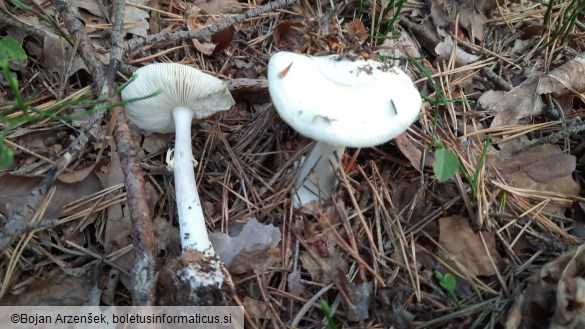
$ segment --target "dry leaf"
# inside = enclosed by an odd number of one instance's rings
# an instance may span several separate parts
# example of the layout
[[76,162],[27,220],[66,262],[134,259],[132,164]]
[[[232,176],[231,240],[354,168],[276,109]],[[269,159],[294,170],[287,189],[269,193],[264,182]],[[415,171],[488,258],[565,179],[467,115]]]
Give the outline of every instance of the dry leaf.
[[585,54],[582,54],[549,72],[548,74],[540,78],[537,90],[538,95],[553,93],[557,95],[562,95],[574,93],[574,91],[581,93],[585,92]]
[[73,51],[73,47],[68,44],[65,40],[51,33],[47,33],[45,36],[43,46],[43,53],[42,64],[47,70],[61,74],[69,73],[69,75],[72,75],[81,69],[88,70],[82,59]]
[[459,23],[462,27],[468,31],[472,39],[476,39],[483,42],[484,30],[484,26],[486,23],[487,17],[481,13],[476,12],[473,8],[468,7],[461,10],[459,18]]
[[[526,80],[520,85],[505,93],[501,92],[488,91],[481,96],[478,101],[481,107],[498,112],[491,124],[491,128],[517,124],[518,120],[531,116],[539,115],[542,111],[543,105],[540,95],[553,93],[559,96],[566,95],[572,95],[575,91],[581,93],[585,91],[585,55],[581,55],[553,70],[546,75],[539,78],[533,77]],[[563,104],[566,112],[569,108],[565,107],[571,105],[573,96],[568,99],[563,99]]]
[[94,281],[97,276],[94,272],[98,269],[91,267],[85,267],[66,272],[59,268],[54,269],[43,278],[32,278],[28,280],[23,291],[13,295],[8,294],[0,300],[0,304],[6,306],[90,306],[86,304],[91,299],[92,290],[97,287],[97,282]]
[[301,275],[300,271],[296,270],[288,274],[287,278],[288,288],[288,292],[295,296],[301,296],[305,291],[305,286],[302,282],[301,279]]
[[246,296],[243,301],[244,307],[252,319],[271,319],[271,315],[265,302],[260,301],[250,298]]
[[168,135],[154,133],[144,137],[144,139],[142,143],[142,147],[146,152],[150,154],[157,153],[163,150],[168,147]]
[[345,299],[342,299],[343,304],[345,309],[347,313],[347,319],[350,321],[361,321],[365,320],[369,317],[370,301],[372,296],[373,290],[373,286],[372,282],[368,282],[360,284],[349,284],[348,287],[349,291],[349,295],[351,299],[352,305],[348,305],[345,301]]
[[[490,257],[499,270],[505,265],[505,261],[499,254],[496,249],[495,234],[492,232],[484,232],[476,233],[469,227],[468,220],[461,216],[444,217],[439,220],[440,232],[440,237],[439,242],[445,252],[439,251],[440,256],[448,262],[459,263],[464,268],[472,274],[476,276],[488,276],[497,274],[490,261]],[[482,242],[480,235],[482,235],[487,247],[488,253]],[[459,269],[459,266],[454,267]]]
[[534,79],[529,79],[508,92],[494,91],[487,91],[479,98],[478,102],[481,107],[497,112],[497,114],[491,124],[491,128],[512,125],[516,125],[520,119],[538,115],[542,112],[543,104],[541,98],[535,93],[539,82]]
[[156,244],[159,251],[169,251],[168,254],[180,254],[181,250],[179,229],[166,219],[158,216],[153,219],[153,230],[155,237]]
[[328,257],[324,258],[319,258],[317,262],[311,255],[305,252],[300,254],[300,260],[303,268],[309,272],[313,281],[318,282],[323,284],[327,284],[337,277],[339,268],[342,273],[345,273],[348,267],[347,262],[342,253],[336,249],[329,248]]
[[304,23],[287,20],[280,22],[275,28],[272,35],[275,43],[278,48],[282,50],[297,50],[301,51],[306,47],[307,41],[304,37],[304,31],[306,27]]
[[[72,213],[64,213],[64,206],[82,198],[98,192],[102,189],[99,181],[93,173],[86,176],[84,180],[69,184],[58,180],[55,184],[57,190],[50,202],[43,219],[51,218],[56,219]],[[43,179],[43,177],[34,177],[5,174],[0,176],[0,185],[3,189],[0,189],[0,213],[9,214],[13,211],[19,209],[22,205],[27,204],[30,193]]]
[[248,245],[257,244],[271,245],[275,246],[280,242],[281,236],[280,229],[271,224],[260,224],[255,217],[248,222],[244,226],[239,234],[233,237],[230,236],[224,233],[211,233],[209,238],[217,254],[226,265],[228,267],[230,266],[234,257]]
[[542,323],[548,323],[550,328],[583,328],[585,324],[585,281],[583,277],[583,268],[585,268],[585,245],[581,245],[543,266],[539,271],[527,279],[527,283],[521,295],[517,297],[507,315],[506,324],[507,329],[540,327]]
[[[106,208],[107,220],[104,235],[104,246],[106,253],[110,253],[128,245],[132,243],[132,226],[127,207],[124,207],[124,203],[114,203]],[[103,173],[101,178],[106,188],[120,184],[124,184],[125,181],[121,166],[119,155],[112,140],[109,144],[112,150],[111,155],[111,159],[107,167],[102,168]],[[116,259],[114,263],[124,271],[131,272],[134,265],[134,252],[131,251]],[[123,284],[131,290],[132,285],[132,280],[126,275],[121,275],[120,278]],[[114,198],[116,195],[112,193],[108,195],[109,199]],[[121,189],[118,193],[122,193]]]
[[256,243],[258,244],[248,244],[234,256],[229,267],[230,273],[237,275],[243,274],[247,272],[254,272],[261,273],[266,272],[268,268],[273,266],[280,261],[280,250],[271,244]]
[[[143,9],[130,6],[126,6],[124,18],[124,32],[142,36],[148,36],[148,30],[150,26],[148,20],[150,17],[149,13]],[[133,0],[134,3],[141,3],[147,5],[146,1]]]
[[500,155],[496,157],[492,156],[488,157],[488,163],[497,168],[510,186],[530,190],[554,192],[571,195],[578,196],[580,188],[572,177],[572,173],[575,169],[576,165],[576,158],[572,155],[563,153],[559,146],[548,144],[543,144],[524,151],[518,155],[510,158]]
[[[203,42],[196,39],[192,39],[193,44],[196,49],[203,54],[208,56],[219,52],[231,46],[236,28],[230,26],[211,35],[210,42]],[[201,24],[198,20],[199,16],[195,14],[187,16],[186,23],[189,30],[199,30],[207,25],[218,23],[214,18],[209,18],[205,24]]]
[[79,182],[85,180],[89,175],[94,173],[95,165],[95,164],[92,165],[86,168],[69,172],[65,172],[59,175],[58,178],[61,182],[68,183],[70,184]]
[[[435,52],[438,56],[436,61],[449,61],[453,50],[454,44],[450,37],[446,37],[444,41],[439,43],[435,48]],[[480,59],[480,57],[476,55],[470,54],[463,50],[457,47],[455,50],[455,63],[456,67],[460,67],[476,61]]]
[[215,33],[211,36],[211,40],[215,47],[212,54],[216,54],[230,47],[232,43],[235,31],[234,25],[232,25],[224,29]]
[[346,24],[346,28],[348,32],[349,37],[354,40],[358,41],[360,44],[364,42],[367,38],[368,37],[366,28],[365,27],[362,21],[357,19],[354,19],[354,20]]
[[[421,165],[422,152],[419,148],[423,147],[414,142],[413,138],[406,133],[403,133],[395,138],[396,143],[398,147],[403,154],[410,162],[414,168],[421,172],[422,172]],[[431,167],[433,163],[434,159],[434,155],[430,153],[427,153],[425,159],[424,167]]]
[[[124,28],[125,32],[142,36],[146,36],[148,33],[149,24],[147,20],[151,17],[146,10],[130,5],[125,6],[124,21]],[[83,12],[80,13],[85,23],[90,24],[96,22],[106,23],[105,19],[108,15],[108,10],[100,0],[73,0],[72,4],[81,9],[87,10],[92,16],[101,19],[99,20],[90,18]],[[140,5],[149,5],[150,0],[133,0],[130,2]]]
[[[382,56],[387,56],[393,58],[400,58],[405,56],[410,57],[420,57],[422,56],[419,50],[419,46],[408,33],[404,31],[400,31],[400,35],[398,39],[394,38],[388,38],[384,39],[383,43],[376,52],[378,54]],[[397,59],[394,63],[396,65],[400,64]]]

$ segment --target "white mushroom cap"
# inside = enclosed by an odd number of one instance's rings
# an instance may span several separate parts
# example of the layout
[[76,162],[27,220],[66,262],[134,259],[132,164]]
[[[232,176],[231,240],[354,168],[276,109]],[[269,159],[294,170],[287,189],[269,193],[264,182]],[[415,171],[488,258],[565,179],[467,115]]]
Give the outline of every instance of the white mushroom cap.
[[131,103],[126,106],[126,112],[130,120],[141,129],[148,131],[162,133],[170,133],[175,131],[172,109],[179,106],[190,108],[194,113],[194,119],[207,118],[217,112],[227,110],[235,103],[224,82],[215,77],[204,73],[195,68],[185,65],[174,63],[158,63],[145,66],[136,71],[137,78],[122,91],[122,99],[126,100],[151,95],[159,92],[158,95]]
[[342,59],[337,55],[313,57],[287,52],[278,52],[271,57],[268,68],[269,91],[275,107],[283,119],[299,133],[318,141],[350,147],[369,147],[384,143],[405,131],[418,117],[421,106],[421,98],[408,75],[398,68],[370,60],[356,60]]

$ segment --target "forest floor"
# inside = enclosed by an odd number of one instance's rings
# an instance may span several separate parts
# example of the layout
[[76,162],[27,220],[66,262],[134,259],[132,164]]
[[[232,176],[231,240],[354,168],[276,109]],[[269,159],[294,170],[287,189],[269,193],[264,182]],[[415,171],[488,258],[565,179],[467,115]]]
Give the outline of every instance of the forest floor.
[[[118,91],[136,69],[152,63],[171,62],[192,66],[224,80],[237,103],[229,110],[193,123],[193,144],[198,188],[209,231],[228,233],[244,247],[227,265],[235,287],[232,305],[244,306],[246,328],[546,328],[584,328],[585,206],[581,191],[583,185],[585,77],[585,1],[408,0],[362,1],[279,0],[272,2],[240,2],[236,0],[111,0],[13,0],[0,2],[0,166],[0,305],[126,305],[172,303],[173,296],[158,287],[157,274],[181,253],[173,177],[165,162],[168,148],[174,146],[174,134],[148,134],[127,122]],[[317,56],[333,54],[383,61],[400,67],[411,77],[423,100],[421,115],[408,131],[388,143],[371,148],[347,149],[341,160],[338,188],[323,202],[295,210],[291,194],[300,161],[313,144],[288,126],[274,110],[267,90],[266,69],[270,56],[280,50]],[[132,271],[137,259],[151,272],[144,278]]]

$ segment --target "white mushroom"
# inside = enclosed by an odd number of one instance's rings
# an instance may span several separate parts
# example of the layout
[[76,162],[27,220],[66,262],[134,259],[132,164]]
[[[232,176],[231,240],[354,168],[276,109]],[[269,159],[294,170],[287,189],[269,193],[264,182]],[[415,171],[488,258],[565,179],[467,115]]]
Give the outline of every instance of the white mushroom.
[[421,97],[409,77],[399,68],[371,60],[348,60],[337,55],[313,57],[287,52],[278,52],[271,57],[268,68],[269,92],[276,109],[282,118],[299,133],[316,141],[314,148],[304,161],[300,170],[295,188],[295,207],[301,207],[314,200],[321,200],[329,195],[337,184],[336,170],[346,147],[369,147],[385,143],[405,131],[418,117],[421,105]]
[[203,286],[222,285],[224,280],[219,261],[209,240],[199,196],[197,191],[194,171],[191,138],[191,127],[193,118],[199,119],[207,117],[219,111],[225,111],[233,105],[234,101],[224,83],[220,80],[189,66],[172,63],[159,63],[142,67],[135,72],[136,80],[129,84],[122,92],[123,100],[142,98],[154,94],[154,96],[129,103],[126,107],[127,116],[134,124],[145,131],[163,133],[175,132],[176,136],[173,164],[176,197],[183,254],[198,251],[211,260],[212,266],[206,268],[204,273],[195,273],[197,269],[186,269],[185,274],[193,289]]

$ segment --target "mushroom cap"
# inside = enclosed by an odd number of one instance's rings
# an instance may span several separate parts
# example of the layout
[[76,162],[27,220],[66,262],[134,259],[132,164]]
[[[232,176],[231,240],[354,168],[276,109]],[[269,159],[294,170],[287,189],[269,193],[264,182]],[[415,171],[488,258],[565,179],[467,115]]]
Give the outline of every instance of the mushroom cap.
[[405,131],[418,117],[421,106],[421,97],[408,75],[398,68],[382,63],[370,60],[349,60],[336,55],[313,57],[287,52],[278,52],[270,58],[268,69],[269,90],[274,106],[282,118],[299,133],[318,141],[350,147],[369,147],[385,143]]
[[196,119],[206,118],[217,112],[227,110],[235,103],[225,84],[217,78],[192,67],[176,63],[155,63],[140,68],[134,73],[137,79],[124,88],[121,95],[123,100],[133,99],[155,94],[155,96],[136,101],[126,105],[126,112],[129,119],[137,126],[146,131],[165,133],[175,132],[175,128],[172,111],[175,107],[186,107],[192,110]]

